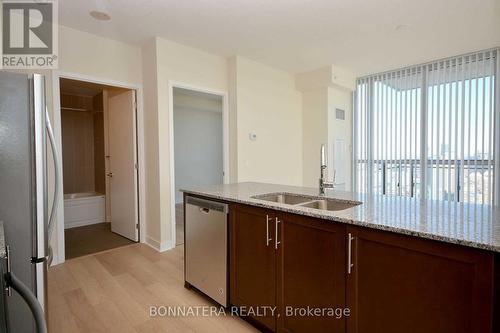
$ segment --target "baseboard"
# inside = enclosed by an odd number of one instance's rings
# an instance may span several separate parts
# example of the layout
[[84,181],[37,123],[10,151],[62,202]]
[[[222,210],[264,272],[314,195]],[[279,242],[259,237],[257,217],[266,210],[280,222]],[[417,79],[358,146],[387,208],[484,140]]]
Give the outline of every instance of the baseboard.
[[149,236],[146,236],[145,243],[146,244],[148,245],[159,252],[162,252],[173,249],[174,247],[171,241],[161,243],[155,239]]
[[65,222],[64,227],[66,229],[90,225],[102,223],[106,222],[105,220],[101,219],[92,219],[90,220],[86,220],[70,222]]

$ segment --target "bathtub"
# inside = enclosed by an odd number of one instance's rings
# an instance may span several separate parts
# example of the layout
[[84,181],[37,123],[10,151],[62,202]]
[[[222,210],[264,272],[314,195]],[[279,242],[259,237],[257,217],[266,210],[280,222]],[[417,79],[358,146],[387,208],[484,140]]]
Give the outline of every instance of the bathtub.
[[64,223],[65,229],[82,226],[105,222],[105,195],[95,192],[84,192],[80,193],[64,194]]

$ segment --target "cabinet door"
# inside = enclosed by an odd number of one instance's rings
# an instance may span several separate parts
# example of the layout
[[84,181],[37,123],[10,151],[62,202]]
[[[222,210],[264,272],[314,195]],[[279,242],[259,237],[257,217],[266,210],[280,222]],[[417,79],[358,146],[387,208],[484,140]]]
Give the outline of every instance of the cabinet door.
[[348,277],[348,305],[353,313],[348,322],[348,332],[419,333],[482,333],[491,332],[492,286],[493,258],[491,254],[468,248],[384,232],[349,226],[346,231],[353,236],[352,245],[352,270]]
[[[278,319],[278,332],[345,332],[346,318],[337,318],[328,310],[338,308],[343,310],[345,306],[346,288],[345,272],[346,274],[345,225],[327,222],[308,217],[288,214],[283,214],[283,222],[279,228],[278,263],[278,300],[280,315]],[[322,313],[315,312],[305,313],[309,308]]]
[[[275,308],[276,304],[276,252],[274,248],[274,216],[272,212],[258,208],[240,205],[233,205],[231,212],[230,239],[231,243],[230,262],[231,277],[230,282],[231,293],[230,297],[232,305],[242,307],[250,307],[263,310],[262,306]],[[250,315],[254,322],[259,323],[269,329],[275,331],[276,327],[276,320],[271,311],[267,311],[263,317],[263,311],[254,316]]]

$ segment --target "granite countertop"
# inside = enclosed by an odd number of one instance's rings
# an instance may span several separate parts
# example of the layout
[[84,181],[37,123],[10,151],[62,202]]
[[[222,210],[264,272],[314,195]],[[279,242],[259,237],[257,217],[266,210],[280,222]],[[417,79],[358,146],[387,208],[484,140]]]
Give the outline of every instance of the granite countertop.
[[185,189],[180,190],[188,194],[197,195],[224,201],[240,203],[287,212],[348,224],[366,227],[471,247],[500,253],[500,209],[487,205],[478,205],[443,201],[425,200],[403,197],[375,195],[369,195],[344,191],[328,190],[324,197],[352,201],[359,201],[364,204],[340,211],[326,211],[280,203],[266,201],[252,198],[254,196],[271,193],[288,193],[318,196],[318,189],[261,183],[234,183],[236,184],[219,185]]
[[4,228],[3,221],[0,221],[0,258],[4,258],[6,255],[6,247],[4,233]]

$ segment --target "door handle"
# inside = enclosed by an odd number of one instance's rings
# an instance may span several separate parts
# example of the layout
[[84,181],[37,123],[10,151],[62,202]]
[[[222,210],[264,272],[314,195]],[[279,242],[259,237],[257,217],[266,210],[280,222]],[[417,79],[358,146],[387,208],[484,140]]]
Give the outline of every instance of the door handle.
[[279,249],[278,248],[278,245],[282,242],[278,241],[278,224],[282,222],[276,217],[275,220],[275,250]]
[[354,265],[352,262],[352,242],[354,239],[354,238],[351,233],[348,233],[348,255],[347,270],[348,274],[351,274],[352,270],[352,268]]
[[269,245],[272,240],[273,239],[269,237],[269,222],[273,219],[268,216],[270,215],[266,215],[266,246],[270,246]]
[[44,312],[41,306],[36,297],[33,293],[29,287],[28,287],[11,272],[7,272],[5,275],[5,281],[8,286],[13,288],[25,302],[29,308],[34,318],[37,333],[48,333],[47,329]]
[[54,192],[52,204],[49,215],[48,220],[48,243],[49,241],[48,250],[48,265],[50,266],[52,262],[53,258],[53,252],[52,248],[50,244],[51,237],[54,229],[55,218],[57,205],[59,200],[60,182],[60,174],[59,155],[57,150],[52,127],[50,121],[50,119],[47,106],[45,110],[46,121],[45,125],[52,153],[53,160],[54,166]]

